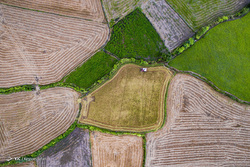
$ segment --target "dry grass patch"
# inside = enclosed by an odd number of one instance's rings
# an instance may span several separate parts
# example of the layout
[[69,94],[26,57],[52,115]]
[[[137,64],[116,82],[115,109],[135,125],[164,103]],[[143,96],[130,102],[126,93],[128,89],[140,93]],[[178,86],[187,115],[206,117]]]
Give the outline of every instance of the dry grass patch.
[[177,74],[172,80],[169,87],[167,102],[167,122],[161,130],[147,134],[147,141],[146,166],[202,166],[248,166],[250,163],[250,140],[249,136],[250,132],[250,106],[240,104],[222,95],[215,91],[205,83],[191,76],[183,74]]
[[0,0],[0,3],[2,3],[10,5],[14,5],[20,7],[38,10],[57,14],[76,17],[93,20],[96,21],[101,22],[105,21],[105,17],[102,9],[101,0],[49,0],[44,0],[46,1],[38,0],[22,0],[20,3],[20,0]]
[[0,95],[0,116],[1,120],[0,125],[0,162],[8,160],[9,158],[20,157],[25,155],[30,154],[36,151],[56,137],[65,132],[75,120],[79,109],[79,105],[77,101],[79,94],[73,90],[68,88],[53,88],[49,89],[43,90],[38,93],[34,91],[30,92],[25,92],[15,93],[7,95]]
[[136,167],[142,167],[143,159],[143,148],[142,146],[143,142],[142,138],[141,138],[137,136],[126,136],[128,135],[116,136],[95,131],[91,133],[91,141],[92,159],[93,167],[100,167],[98,166],[107,167],[123,166]]
[[136,8],[142,6],[140,5],[148,0],[103,0],[103,4],[108,21],[109,23],[112,19],[113,20],[117,21],[121,19],[131,12]]
[[188,26],[182,19],[165,1],[166,0],[149,0],[148,2],[143,4],[142,7],[143,11],[156,30],[157,31],[164,42],[166,47],[168,48],[170,52],[180,45],[190,37],[194,34],[190,28]]
[[80,122],[112,130],[127,131],[147,131],[159,128],[162,125],[164,116],[164,99],[168,82],[172,76],[172,73],[166,68],[162,66],[158,67],[150,67],[147,72],[140,72],[140,66],[129,64],[122,67],[112,79],[83,99]]
[[0,4],[0,83],[0,87],[9,87],[26,84],[39,84],[43,85],[52,83],[60,80],[77,66],[85,61],[95,53],[107,40],[109,31],[108,26],[105,24],[79,19],[66,17],[45,13],[31,11],[13,7],[6,6]]

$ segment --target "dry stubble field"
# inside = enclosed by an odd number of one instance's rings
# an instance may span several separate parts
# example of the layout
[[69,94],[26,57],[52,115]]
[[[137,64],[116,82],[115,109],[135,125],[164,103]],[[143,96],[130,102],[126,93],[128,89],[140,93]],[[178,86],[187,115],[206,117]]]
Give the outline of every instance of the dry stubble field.
[[157,129],[162,125],[164,117],[164,102],[167,85],[173,74],[166,68],[162,66],[156,67],[150,67],[147,72],[140,72],[140,66],[129,64],[122,66],[113,78],[82,100],[82,109],[80,118],[80,122],[100,127],[117,131],[147,131]]
[[38,156],[36,161],[38,167],[88,167],[92,166],[91,157],[90,143],[89,138],[90,138],[89,131],[78,128],[77,127],[74,131],[69,134],[66,138],[62,140],[54,146],[50,148],[45,151],[39,156]]
[[166,47],[167,47],[170,52],[180,45],[190,37],[194,35],[194,33],[182,19],[165,1],[166,0],[149,0],[149,1],[143,4],[142,6],[143,12],[152,24],[164,42]]
[[23,92],[15,93],[7,95],[0,95],[0,120],[1,118],[0,127],[0,162],[8,160],[9,158],[20,157],[25,155],[30,154],[36,151],[56,137],[65,132],[75,120],[77,116],[79,109],[79,105],[77,101],[79,96],[79,94],[73,90],[68,88],[49,88],[51,89],[41,90],[39,94],[35,91],[29,92]]
[[91,141],[92,159],[93,167],[116,167],[120,166],[137,167],[142,167],[143,159],[143,141],[141,137],[135,136],[129,136],[125,135],[117,136],[103,133],[94,131],[91,134]]
[[101,0],[22,0],[20,3],[20,0],[0,0],[0,3],[17,6],[19,7],[33,9],[62,15],[71,16],[80,18],[87,19],[99,22],[105,22],[105,17],[102,9]]
[[0,87],[9,87],[26,84],[39,84],[43,85],[52,83],[61,80],[63,77],[89,58],[105,43],[108,38],[109,30],[107,24],[100,23],[86,20],[73,18],[38,12],[8,6],[0,4],[0,83]]
[[167,122],[161,130],[147,134],[147,142],[146,167],[157,166],[242,166],[248,166],[250,163],[250,106],[240,104],[220,94],[214,90],[205,83],[191,76],[183,74],[177,74],[172,80],[169,87],[167,102]]
[[136,8],[141,6],[143,3],[147,1],[148,0],[103,0],[103,6],[105,10],[105,12],[109,23],[113,18],[116,22],[117,21],[121,19],[131,12]]

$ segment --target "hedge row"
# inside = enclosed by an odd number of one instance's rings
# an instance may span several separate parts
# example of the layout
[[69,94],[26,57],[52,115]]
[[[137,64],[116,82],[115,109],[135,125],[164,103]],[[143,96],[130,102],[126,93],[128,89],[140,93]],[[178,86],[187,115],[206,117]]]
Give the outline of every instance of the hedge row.
[[204,27],[203,27],[198,31],[196,33],[193,37],[189,38],[189,40],[185,42],[179,47],[175,49],[175,50],[171,53],[176,56],[180,54],[184,51],[190,47],[203,36],[213,27],[219,24],[220,23],[227,21],[230,19],[231,20],[235,19],[235,17],[241,17],[245,15],[249,12],[249,8],[245,7],[247,8],[244,8],[239,12],[233,15],[227,16],[223,16],[218,18],[217,20],[210,24]]

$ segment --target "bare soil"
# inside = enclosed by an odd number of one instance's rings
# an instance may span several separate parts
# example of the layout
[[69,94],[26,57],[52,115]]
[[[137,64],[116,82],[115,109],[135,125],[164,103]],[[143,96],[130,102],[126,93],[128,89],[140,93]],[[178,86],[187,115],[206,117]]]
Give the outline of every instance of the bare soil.
[[194,33],[176,12],[167,4],[165,0],[150,0],[148,1],[142,5],[143,12],[152,24],[164,42],[166,47],[167,47],[170,52],[180,45],[190,37],[191,37],[195,34]]
[[21,157],[22,156],[33,153],[45,145],[58,136],[66,131],[75,120],[77,116],[79,109],[79,105],[77,101],[79,94],[73,90],[68,88],[49,88],[51,89],[41,90],[38,95],[36,91],[28,92],[23,92],[15,93],[7,95],[0,95],[0,120],[1,118],[0,127],[0,162],[5,161],[11,158]]
[[124,167],[126,166],[131,167],[142,167],[143,157],[143,155],[142,138],[135,136],[126,136],[128,135],[117,136],[94,131],[94,132],[91,133],[91,143],[92,157],[93,167],[117,167],[115,166]]
[[150,167],[151,166],[248,166],[250,163],[250,106],[246,105],[240,104],[220,94],[214,90],[205,83],[191,76],[183,74],[177,74],[171,81],[168,93],[167,102],[167,122],[161,130],[147,134],[147,141],[146,166]]
[[62,140],[54,146],[45,151],[38,157],[37,158],[37,163],[38,167],[49,167],[53,166],[54,167],[58,166],[63,167],[87,167],[91,166],[91,154],[89,137],[89,131],[78,128],[76,128],[71,134],[64,139]]

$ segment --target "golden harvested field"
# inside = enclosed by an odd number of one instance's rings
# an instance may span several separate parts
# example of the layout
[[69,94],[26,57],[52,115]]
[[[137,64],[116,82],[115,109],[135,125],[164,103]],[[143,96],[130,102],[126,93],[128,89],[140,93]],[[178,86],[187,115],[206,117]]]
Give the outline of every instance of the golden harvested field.
[[59,81],[67,74],[94,54],[106,41],[108,39],[109,29],[106,24],[80,19],[72,18],[45,13],[38,12],[2,5],[0,3],[0,83],[0,87],[9,87],[26,84],[37,84],[44,85]]
[[140,72],[140,66],[129,64],[122,67],[112,79],[86,97],[82,99],[82,109],[80,118],[80,122],[100,127],[117,131],[147,131],[157,129],[162,125],[164,117],[164,102],[167,85],[173,74],[166,68],[162,66],[156,67],[150,67],[147,72]]
[[161,130],[147,134],[147,142],[146,165],[147,167],[156,166],[249,166],[250,162],[250,106],[240,104],[218,93],[205,83],[191,76],[183,74],[177,74],[172,80],[169,87],[167,102],[167,122]]
[[20,0],[0,0],[0,3],[26,8],[38,10],[62,15],[71,16],[85,19],[89,19],[94,21],[103,22],[105,21],[105,17],[102,9],[101,0],[22,0],[20,3]]
[[49,88],[51,89],[41,90],[39,94],[37,91],[27,92],[23,92],[15,93],[7,95],[0,95],[0,116],[1,120],[0,125],[0,162],[8,160],[9,158],[20,157],[25,155],[30,154],[36,151],[56,137],[65,132],[75,120],[77,116],[79,109],[79,105],[77,101],[79,94],[73,90],[68,88]]
[[21,164],[9,165],[5,167],[36,167],[37,166],[35,162],[33,161],[30,162],[20,163]]
[[91,133],[91,143],[92,157],[92,161],[93,167],[101,167],[99,166],[106,167],[122,167],[126,166],[131,167],[142,167],[143,159],[143,141],[141,137],[135,136],[126,136],[128,135],[117,136],[94,131],[94,132]]

